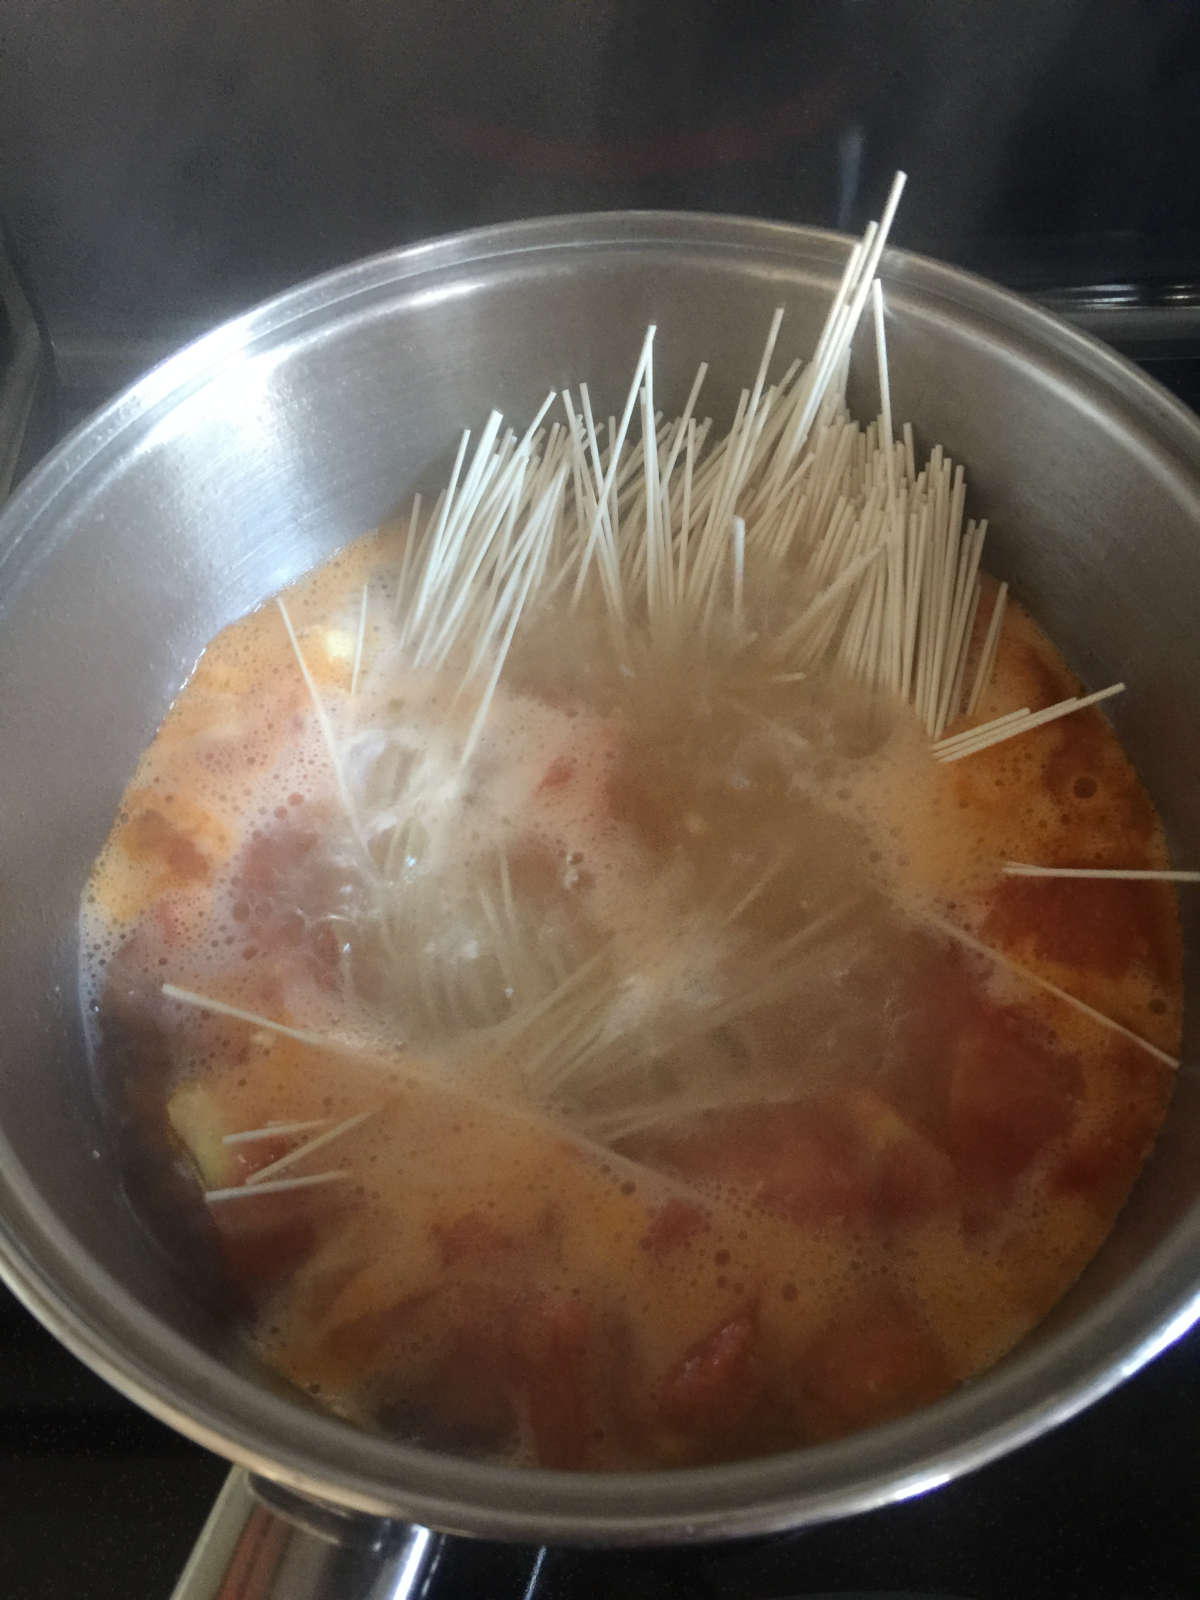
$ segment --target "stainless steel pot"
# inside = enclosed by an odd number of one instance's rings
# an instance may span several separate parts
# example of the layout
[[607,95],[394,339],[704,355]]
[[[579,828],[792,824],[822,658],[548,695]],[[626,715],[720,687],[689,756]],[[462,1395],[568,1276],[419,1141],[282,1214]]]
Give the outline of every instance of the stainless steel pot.
[[[1187,1065],[1161,1143],[1109,1243],[1053,1317],[995,1370],[914,1416],[831,1445],[726,1467],[635,1476],[587,1476],[483,1467],[371,1438],[317,1412],[224,1346],[124,1201],[117,1157],[102,1131],[80,1037],[74,942],[76,898],[135,761],[205,642],[215,631],[392,510],[444,460],[448,441],[494,404],[519,419],[553,386],[588,378],[602,395],[619,395],[647,322],[658,322],[658,393],[678,402],[700,357],[732,387],[750,375],[772,306],[787,306],[786,342],[799,353],[810,348],[848,246],[836,235],[742,220],[633,213],[498,227],[375,258],[306,285],[223,327],[154,371],[70,438],[24,487],[0,521],[0,855],[6,911],[0,938],[0,1271],[25,1302],[76,1354],[152,1412],[265,1479],[246,1533],[246,1480],[235,1478],[185,1591],[215,1594],[231,1550],[240,1548],[242,1595],[315,1594],[339,1545],[375,1551],[337,1579],[339,1596],[405,1593],[399,1579],[427,1568],[429,1537],[341,1512],[463,1533],[549,1542],[683,1541],[794,1527],[925,1491],[1063,1420],[1152,1357],[1200,1313],[1200,1082]],[[1179,858],[1200,863],[1200,425],[1114,354],[1009,295],[956,271],[895,252],[885,257],[894,412],[967,463],[976,504],[992,518],[991,562],[1032,605],[1087,682],[1131,681],[1115,721],[1163,812]],[[1195,897],[1185,905],[1189,949],[1196,945]],[[292,1492],[325,1504],[300,1516]],[[391,1561],[391,1587],[379,1588],[378,1560]]]

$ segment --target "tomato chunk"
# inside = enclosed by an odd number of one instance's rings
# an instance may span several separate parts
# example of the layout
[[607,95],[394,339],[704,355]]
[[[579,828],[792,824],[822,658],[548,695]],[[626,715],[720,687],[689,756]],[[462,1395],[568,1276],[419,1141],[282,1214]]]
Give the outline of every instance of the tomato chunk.
[[[687,1131],[658,1136],[643,1147],[647,1156],[693,1178],[714,1179],[743,1188],[767,1208],[798,1224],[852,1223],[873,1219],[881,1225],[919,1220],[950,1200],[957,1185],[952,1161],[936,1142],[875,1091],[860,1088],[800,1102],[748,1107],[696,1120]],[[674,1230],[674,1213],[664,1213],[662,1223],[653,1222],[645,1246],[657,1249],[658,1229]]]
[[124,837],[126,847],[135,858],[141,859],[156,854],[175,877],[185,881],[206,881],[210,871],[209,860],[189,836],[155,808],[147,808],[133,817],[127,826]]
[[591,1407],[589,1403],[589,1351],[590,1317],[586,1308],[576,1300],[556,1299],[543,1306],[535,1334],[533,1355],[527,1380],[529,1422],[540,1465],[564,1469],[583,1467],[588,1450]]
[[956,1163],[975,1178],[990,1181],[1009,1179],[1028,1167],[1047,1145],[1062,1135],[1073,1122],[1082,1085],[1078,1063],[1049,1049],[1024,1029],[997,1012],[990,1019],[983,1015],[963,1032],[952,1047],[948,1097],[948,1139]]
[[640,1246],[658,1259],[664,1259],[676,1250],[684,1247],[709,1226],[708,1216],[701,1206],[677,1196],[672,1196],[652,1213],[646,1230],[640,1241]]
[[652,1158],[687,1176],[713,1179],[742,1188],[768,1208],[797,1223],[818,1223],[854,1219],[867,1213],[870,1177],[864,1166],[862,1141],[846,1106],[832,1099],[746,1107],[700,1117],[685,1131],[657,1136],[644,1145]]
[[756,1326],[751,1313],[743,1313],[720,1326],[690,1349],[664,1383],[659,1411],[665,1423],[688,1433],[717,1439],[735,1433],[760,1395],[762,1382],[755,1355]]
[[537,786],[537,792],[563,787],[572,780],[577,764],[571,757],[558,756],[550,764]]
[[951,1158],[882,1096],[871,1089],[852,1089],[846,1095],[847,1107],[856,1124],[862,1144],[862,1161],[869,1177],[872,1211],[877,1223],[883,1227],[922,1219],[950,1202],[957,1186]]
[[1114,978],[1121,978],[1139,962],[1147,964],[1160,976],[1174,979],[1173,947],[1162,931],[1170,926],[1170,885],[1128,881],[1009,878],[996,886],[982,936],[1005,949],[1019,950],[1028,943],[1037,957]]
[[266,1193],[212,1203],[209,1209],[219,1235],[223,1255],[236,1284],[254,1298],[295,1271],[311,1254],[317,1241],[317,1224],[302,1195]]
[[949,1386],[949,1376],[942,1350],[914,1309],[897,1294],[885,1291],[857,1301],[834,1317],[809,1345],[801,1359],[798,1375],[801,1414],[811,1438],[827,1439],[895,1417],[937,1397]]

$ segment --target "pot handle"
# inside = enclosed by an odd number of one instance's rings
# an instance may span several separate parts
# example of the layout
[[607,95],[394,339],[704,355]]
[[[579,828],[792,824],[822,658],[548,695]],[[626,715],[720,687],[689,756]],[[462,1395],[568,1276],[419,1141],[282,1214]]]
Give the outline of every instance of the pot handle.
[[171,1600],[386,1600],[412,1600],[431,1594],[431,1583],[446,1538],[422,1527],[340,1510],[305,1499],[235,1466],[226,1481],[174,1591]]

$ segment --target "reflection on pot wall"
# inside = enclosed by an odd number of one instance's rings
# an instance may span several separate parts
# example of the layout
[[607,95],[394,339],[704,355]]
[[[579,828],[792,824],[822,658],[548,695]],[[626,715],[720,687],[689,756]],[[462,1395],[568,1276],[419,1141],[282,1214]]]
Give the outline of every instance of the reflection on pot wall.
[[0,52],[0,204],[19,258],[53,326],[213,317],[333,263],[404,240],[522,214],[639,205],[752,213],[857,229],[877,207],[893,166],[913,173],[898,242],[1024,284],[1188,275],[1200,255],[1200,197],[1184,166],[1200,135],[1200,41],[1191,7],[1104,0],[1016,0],[1001,9],[930,0],[849,0],[781,5],[777,0],[572,0],[440,0],[436,6],[372,0],[184,0],[167,8],[141,0],[13,0]]

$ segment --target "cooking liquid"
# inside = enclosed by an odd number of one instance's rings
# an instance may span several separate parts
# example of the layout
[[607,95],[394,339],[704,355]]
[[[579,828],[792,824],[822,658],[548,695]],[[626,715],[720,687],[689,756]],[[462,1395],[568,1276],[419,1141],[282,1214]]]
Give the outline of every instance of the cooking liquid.
[[[547,616],[520,635],[478,747],[461,765],[471,707],[455,703],[453,672],[425,678],[395,658],[389,641],[396,540],[387,533],[361,541],[289,592],[286,602],[341,752],[340,788],[279,612],[268,605],[214,640],[138,768],[83,902],[82,979],[101,1063],[134,1030],[138,1138],[186,1157],[186,1204],[219,1244],[248,1335],[266,1361],[339,1414],[434,1446],[508,1462],[605,1469],[710,1462],[832,1437],[931,1400],[1008,1350],[1069,1286],[1107,1233],[1162,1119],[1173,1074],[1155,1055],[948,939],[928,917],[944,917],[1170,1053],[1180,1032],[1180,942],[1173,890],[1162,884],[1004,879],[1003,860],[1158,868],[1169,864],[1155,812],[1104,718],[1091,709],[954,764],[938,766],[910,712],[829,677],[780,684],[754,656],[616,664],[578,619]],[[1077,692],[1074,680],[1029,617],[1010,609],[982,719]],[[209,1200],[361,1113],[364,1119],[278,1174],[316,1185]],[[331,1041],[328,1048],[164,998],[163,981]],[[350,695],[362,583],[371,584],[360,682]],[[228,1145],[224,1137],[275,1123],[318,1126]]]

